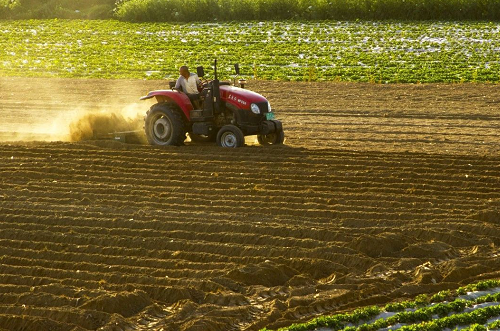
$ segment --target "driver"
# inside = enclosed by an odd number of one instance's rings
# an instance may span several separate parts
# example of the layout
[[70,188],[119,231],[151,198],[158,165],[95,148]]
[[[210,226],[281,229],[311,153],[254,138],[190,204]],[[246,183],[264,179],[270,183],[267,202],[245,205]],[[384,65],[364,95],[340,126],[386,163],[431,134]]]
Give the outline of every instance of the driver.
[[180,90],[186,94],[189,98],[191,102],[195,109],[200,109],[200,95],[198,90],[198,86],[202,84],[197,74],[189,72],[189,68],[186,66],[181,66],[179,70],[180,76],[177,81],[175,87],[176,89]]

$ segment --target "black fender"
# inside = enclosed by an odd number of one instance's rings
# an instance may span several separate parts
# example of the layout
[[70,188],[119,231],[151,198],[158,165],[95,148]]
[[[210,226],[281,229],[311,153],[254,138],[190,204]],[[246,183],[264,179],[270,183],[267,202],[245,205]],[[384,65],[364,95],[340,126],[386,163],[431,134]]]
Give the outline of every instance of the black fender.
[[277,132],[283,131],[283,129],[282,122],[278,120],[270,120],[268,121],[263,121],[260,127],[260,134],[265,135],[266,135]]

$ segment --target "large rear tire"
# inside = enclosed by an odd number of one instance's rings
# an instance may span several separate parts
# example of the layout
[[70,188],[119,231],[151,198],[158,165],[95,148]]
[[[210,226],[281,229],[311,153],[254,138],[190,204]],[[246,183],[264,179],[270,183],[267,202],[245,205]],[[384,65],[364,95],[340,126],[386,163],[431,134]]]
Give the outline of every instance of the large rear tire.
[[277,132],[265,135],[258,135],[257,137],[259,144],[264,145],[276,145],[283,144],[285,136],[284,135],[284,130],[280,130]]
[[183,144],[186,137],[185,125],[181,114],[175,108],[175,106],[167,104],[156,104],[151,108],[146,117],[145,122],[145,131],[148,142],[152,145],[157,145],[164,146],[171,145],[178,146]]
[[232,148],[242,147],[245,143],[245,140],[243,132],[237,126],[233,125],[225,125],[218,132],[216,141],[218,146]]

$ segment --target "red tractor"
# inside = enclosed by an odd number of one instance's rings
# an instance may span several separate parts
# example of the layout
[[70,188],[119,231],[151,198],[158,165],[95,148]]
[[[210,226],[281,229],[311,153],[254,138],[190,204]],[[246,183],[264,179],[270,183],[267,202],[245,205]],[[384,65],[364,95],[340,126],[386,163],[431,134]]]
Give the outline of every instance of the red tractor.
[[[284,143],[284,134],[282,123],[275,118],[270,105],[266,98],[254,92],[244,89],[245,80],[239,80],[241,87],[233,86],[229,83],[221,82],[217,79],[217,61],[215,61],[214,70],[214,79],[210,81],[204,80],[200,93],[201,100],[199,109],[194,109],[193,105],[186,94],[174,88],[175,83],[170,83],[171,90],[163,90],[153,91],[140,99],[143,100],[155,97],[157,101],[146,114],[145,121],[145,131],[148,142],[153,145],[183,145],[187,132],[193,142],[207,142],[216,141],[217,145],[224,147],[242,147],[245,142],[245,136],[256,135],[261,145],[280,144]],[[197,73],[200,78],[204,77],[203,67],[197,67]],[[236,75],[239,75],[239,67],[236,63],[235,67]]]

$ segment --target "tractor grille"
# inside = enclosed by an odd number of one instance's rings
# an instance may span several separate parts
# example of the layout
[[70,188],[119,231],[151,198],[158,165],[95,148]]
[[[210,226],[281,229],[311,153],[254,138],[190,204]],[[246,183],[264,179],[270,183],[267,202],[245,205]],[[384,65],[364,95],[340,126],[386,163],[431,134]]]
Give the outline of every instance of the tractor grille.
[[255,104],[259,107],[261,114],[269,113],[268,112],[268,102],[260,102],[262,103],[257,103]]

